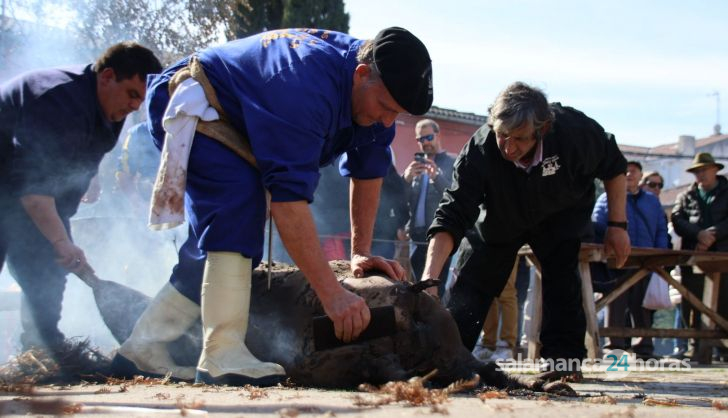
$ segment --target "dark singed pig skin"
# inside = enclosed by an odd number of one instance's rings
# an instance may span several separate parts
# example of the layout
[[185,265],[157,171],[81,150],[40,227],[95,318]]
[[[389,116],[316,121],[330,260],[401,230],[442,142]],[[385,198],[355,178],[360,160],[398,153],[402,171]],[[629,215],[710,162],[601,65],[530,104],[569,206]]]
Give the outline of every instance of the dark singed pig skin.
[[[303,274],[295,268],[274,268],[269,291],[266,270],[260,269],[254,270],[249,325],[245,344],[258,359],[280,363],[293,382],[302,386],[329,388],[354,388],[362,383],[379,384],[424,375],[435,369],[439,370],[431,381],[434,385],[443,386],[461,379],[471,379],[475,373],[480,374],[481,384],[506,389],[528,389],[573,395],[573,391],[568,385],[559,382],[548,384],[538,377],[527,379],[510,376],[497,368],[494,363],[484,363],[478,360],[462,345],[457,327],[449,312],[436,300],[424,292],[411,290],[412,285],[391,280],[375,273],[363,278],[354,278],[347,262],[338,261],[330,263],[342,285],[365,299],[369,307],[394,306],[397,332],[391,336],[353,343],[332,349],[316,351],[314,347],[312,318],[325,314],[322,306]],[[194,336],[186,335],[168,346],[179,364],[196,365],[200,344],[199,327],[193,327]]]
[[252,352],[261,359],[281,364],[295,383],[305,386],[337,388],[352,388],[362,383],[381,384],[395,380],[404,380],[438,370],[432,382],[437,385],[446,385],[461,379],[471,379],[476,372],[481,376],[481,384],[503,388],[520,388],[570,394],[571,388],[559,382],[544,386],[546,382],[538,378],[516,378],[503,372],[493,363],[484,363],[476,359],[462,344],[456,324],[449,313],[438,301],[421,291],[412,292],[410,284],[397,282],[376,274],[363,278],[353,278],[347,262],[332,262],[332,266],[344,287],[364,298],[369,307],[394,306],[397,332],[393,335],[317,352],[314,347],[312,318],[324,314],[321,304],[301,272],[294,269],[274,273],[270,291],[267,287],[267,274],[257,269],[254,275],[251,302],[251,318],[246,343]]

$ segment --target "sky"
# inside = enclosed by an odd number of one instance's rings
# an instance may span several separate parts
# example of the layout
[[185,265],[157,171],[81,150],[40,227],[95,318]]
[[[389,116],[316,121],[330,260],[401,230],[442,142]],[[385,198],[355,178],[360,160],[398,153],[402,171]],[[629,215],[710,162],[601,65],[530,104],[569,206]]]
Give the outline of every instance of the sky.
[[728,1],[622,0],[596,1],[546,0],[439,0],[345,0],[346,11],[350,14],[350,34],[362,38],[373,38],[380,29],[391,26],[401,26],[411,31],[425,43],[433,60],[434,106],[484,115],[499,92],[513,81],[523,81],[542,89],[551,101],[577,108],[599,122],[606,130],[615,134],[619,143],[647,147],[676,142],[680,135],[693,135],[698,139],[712,135],[714,125],[719,121],[725,134],[728,130]]

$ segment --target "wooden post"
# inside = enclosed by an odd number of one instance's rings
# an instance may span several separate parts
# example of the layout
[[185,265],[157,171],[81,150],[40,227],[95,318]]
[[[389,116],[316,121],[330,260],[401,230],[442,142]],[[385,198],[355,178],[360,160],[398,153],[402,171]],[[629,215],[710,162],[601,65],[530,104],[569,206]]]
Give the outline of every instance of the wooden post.
[[527,255],[527,260],[534,268],[534,278],[532,292],[532,303],[530,325],[527,331],[528,345],[528,358],[535,361],[540,355],[540,333],[542,317],[542,285],[540,265],[534,255]]
[[620,285],[607,295],[599,299],[596,303],[595,307],[597,312],[605,307],[625,292],[636,283],[644,278],[650,271],[646,269],[641,268]]
[[586,329],[585,344],[587,349],[588,357],[592,359],[602,358],[601,348],[599,341],[599,332],[597,324],[596,311],[594,301],[594,295],[589,265],[589,261],[580,261],[579,265],[580,275],[581,276],[582,302],[586,318]]

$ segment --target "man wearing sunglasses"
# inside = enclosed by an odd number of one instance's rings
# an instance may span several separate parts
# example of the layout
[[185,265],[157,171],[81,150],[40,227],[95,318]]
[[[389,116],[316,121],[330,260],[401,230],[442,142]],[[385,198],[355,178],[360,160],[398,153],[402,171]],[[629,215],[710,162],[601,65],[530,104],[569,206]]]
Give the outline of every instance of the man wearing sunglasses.
[[644,190],[649,192],[653,194],[659,198],[661,191],[664,187],[664,180],[659,172],[655,171],[646,173],[639,186]]
[[[627,202],[626,210],[630,242],[633,246],[653,248],[669,248],[669,236],[667,232],[667,220],[658,198],[654,195],[643,190],[639,185],[642,178],[642,164],[637,161],[629,161],[627,165],[626,180]],[[650,281],[644,279],[631,287],[623,294],[614,300],[609,306],[606,320],[609,327],[623,327],[625,323],[632,324],[634,328],[651,328],[653,317],[655,311],[641,306]],[[637,339],[623,338],[607,338],[606,350],[630,350],[639,358],[646,360],[653,358],[654,344],[651,337],[642,337]],[[599,197],[592,213],[592,218],[597,242],[602,242],[606,233],[609,216],[607,197],[605,192]],[[619,285],[636,271],[633,269],[613,271]]]
[[[420,278],[423,271],[427,253],[426,234],[445,189],[451,185],[454,158],[450,156],[442,149],[440,137],[440,126],[432,119],[422,119],[415,126],[415,136],[421,152],[415,154],[415,158],[407,167],[404,172],[403,177],[409,186],[407,197],[410,215],[410,220],[407,226],[409,237],[415,242],[416,248],[411,258],[411,262],[416,281]],[[439,276],[440,282],[439,295],[442,296],[449,269],[450,259],[449,257]]]

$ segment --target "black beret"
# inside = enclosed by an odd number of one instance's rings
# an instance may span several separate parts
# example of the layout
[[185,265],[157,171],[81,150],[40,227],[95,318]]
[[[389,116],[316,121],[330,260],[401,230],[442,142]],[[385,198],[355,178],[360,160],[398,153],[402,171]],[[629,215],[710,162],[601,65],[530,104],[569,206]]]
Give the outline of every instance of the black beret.
[[415,115],[421,115],[427,112],[431,106],[433,101],[432,69],[430,56],[424,44],[416,37],[405,29],[397,27],[391,27],[380,31],[374,39],[373,52],[374,62],[384,84],[397,103],[409,113]]

